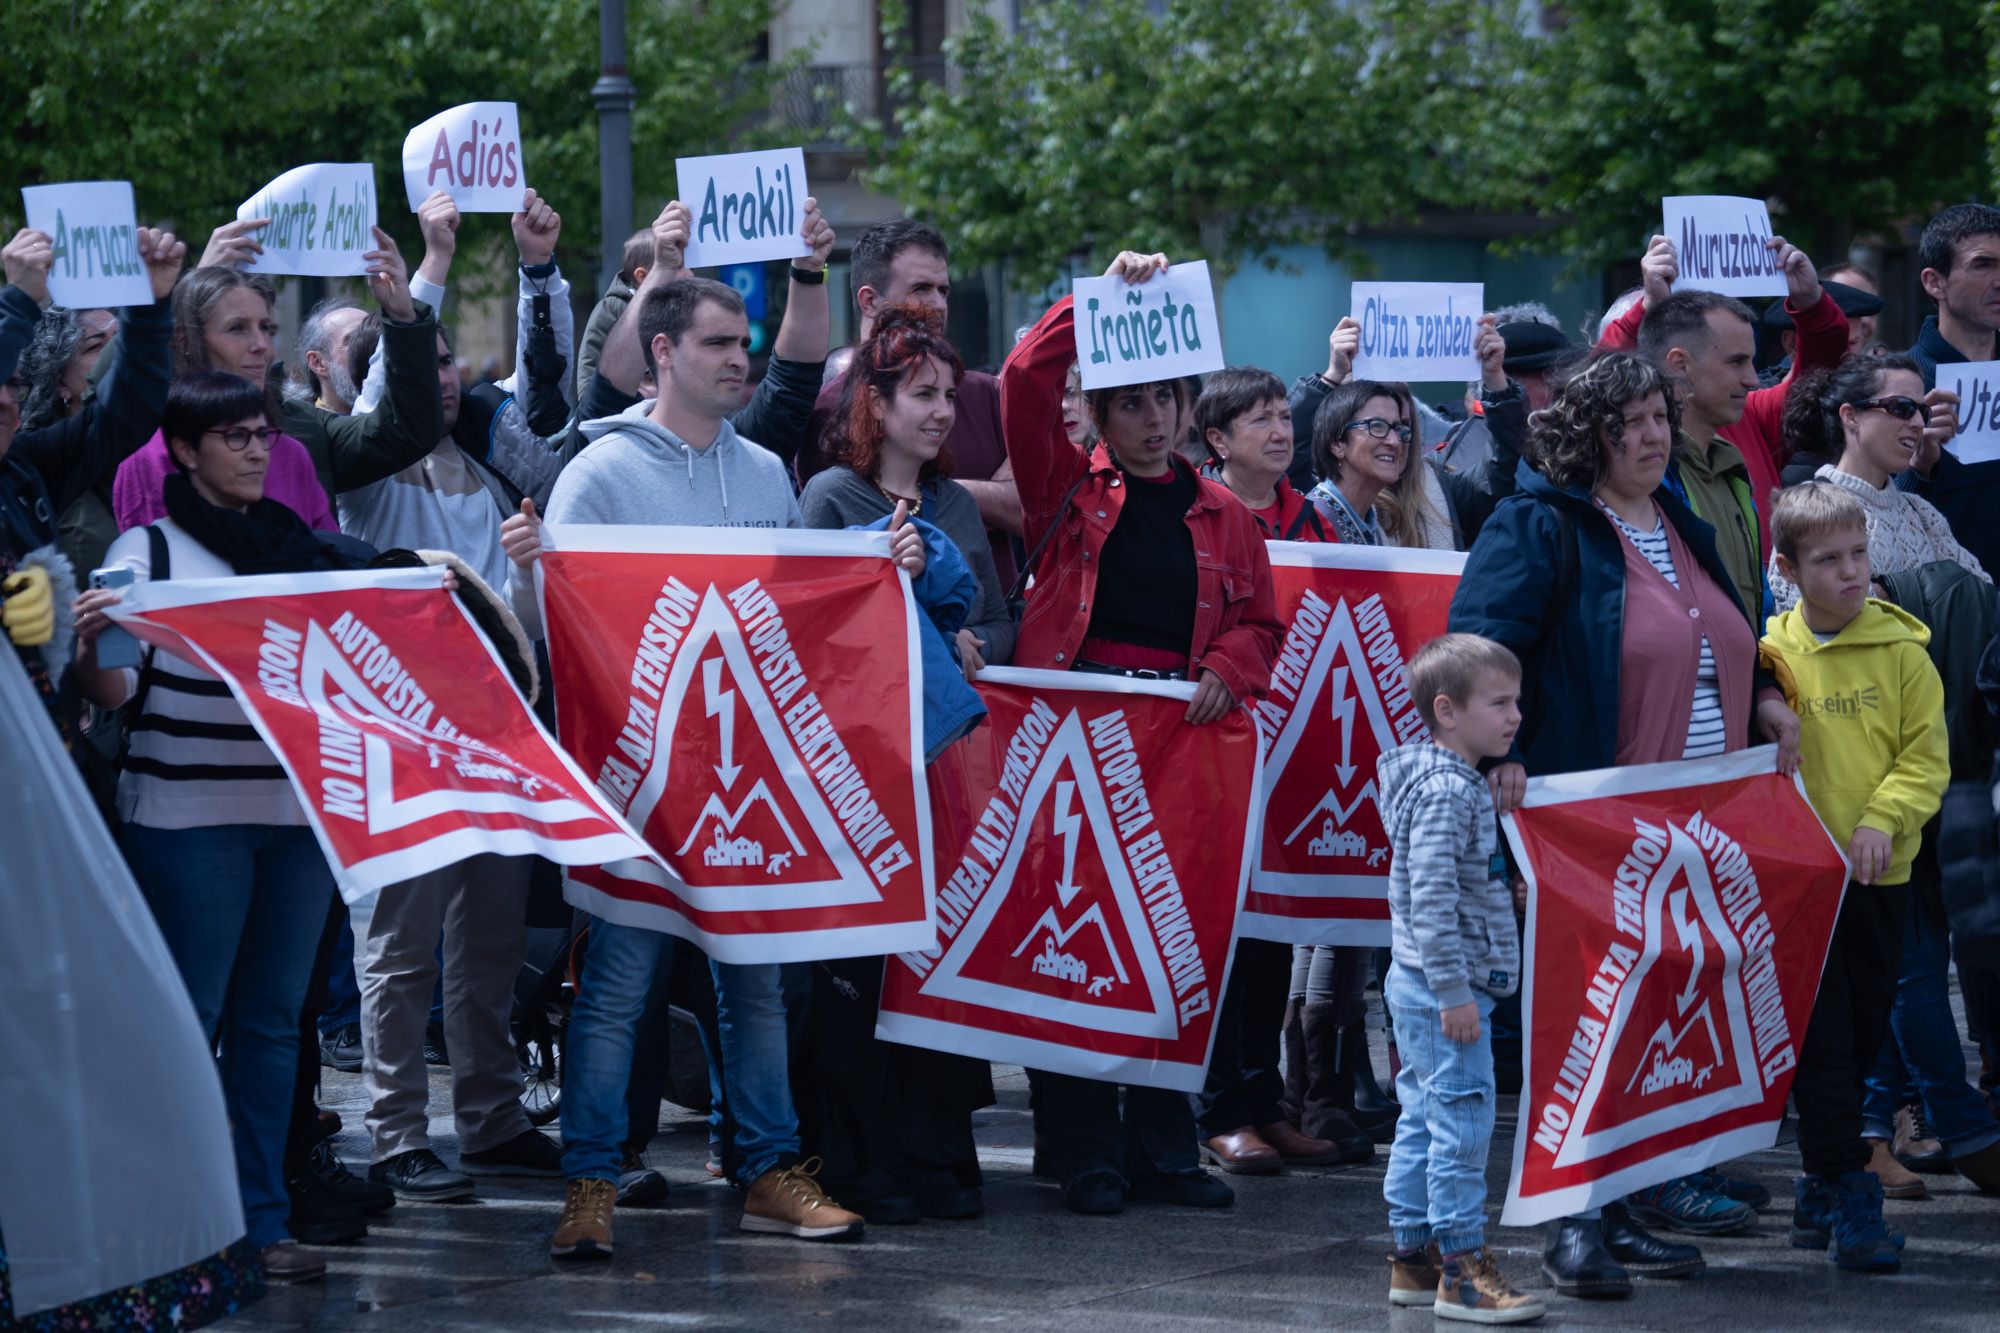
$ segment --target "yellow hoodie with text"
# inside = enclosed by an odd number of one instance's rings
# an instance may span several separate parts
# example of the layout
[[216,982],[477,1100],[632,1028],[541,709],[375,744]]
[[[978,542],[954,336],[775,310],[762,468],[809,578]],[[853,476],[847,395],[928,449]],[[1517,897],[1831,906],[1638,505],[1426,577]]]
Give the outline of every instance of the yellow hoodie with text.
[[1892,604],[1870,598],[1859,615],[1830,640],[1821,644],[1796,607],[1770,619],[1760,648],[1801,720],[1801,773],[1811,804],[1844,850],[1857,827],[1866,826],[1890,836],[1894,855],[1878,885],[1907,884],[1923,827],[1938,810],[1950,777],[1942,682],[1925,649],[1931,633],[1921,621]]

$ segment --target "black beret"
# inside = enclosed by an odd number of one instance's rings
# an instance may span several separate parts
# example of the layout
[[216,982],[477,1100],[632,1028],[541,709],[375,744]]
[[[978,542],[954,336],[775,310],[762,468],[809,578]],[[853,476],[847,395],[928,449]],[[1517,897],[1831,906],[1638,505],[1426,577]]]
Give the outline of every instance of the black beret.
[[1507,344],[1502,368],[1510,374],[1531,373],[1547,370],[1572,350],[1572,345],[1560,329],[1537,321],[1516,321],[1498,324],[1497,331]]
[[[1885,306],[1881,298],[1856,287],[1832,279],[1821,282],[1825,293],[1832,296],[1839,307],[1850,319],[1879,314]],[[1773,301],[1762,313],[1760,321],[1766,328],[1774,330],[1790,329],[1795,325],[1793,318],[1786,308],[1786,300],[1782,298]]]

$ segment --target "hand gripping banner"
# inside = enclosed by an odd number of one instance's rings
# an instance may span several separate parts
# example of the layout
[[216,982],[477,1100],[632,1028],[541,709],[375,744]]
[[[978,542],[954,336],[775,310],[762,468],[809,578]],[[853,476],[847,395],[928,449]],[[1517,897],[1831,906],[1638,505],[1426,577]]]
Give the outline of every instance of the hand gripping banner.
[[1807,802],[1798,781],[1776,775],[1772,747],[1717,758],[1529,780],[1524,805],[1504,822],[1530,894],[1524,948],[1524,1093],[1503,1225],[1526,1226],[1612,1201],[1634,1190],[1773,1146],[1848,876],[1844,857]]
[[924,789],[918,629],[907,577],[891,562],[885,533],[550,525],[545,531],[541,595],[562,743],[645,838],[658,858],[574,871],[565,888],[570,901],[610,921],[675,933],[727,963],[783,962],[887,953],[935,943],[929,815]]
[[222,679],[285,769],[348,900],[477,854],[539,855],[562,864],[591,864],[643,854],[643,844],[539,725],[494,650],[454,596],[442,591],[443,570],[429,569],[260,576],[135,585],[110,612],[117,622],[150,644],[203,665]]
[[978,677],[989,722],[943,753],[930,770],[939,867],[937,948],[892,959],[886,969],[876,1032],[884,1040],[1068,1074],[1185,1091],[1200,1089],[1227,975],[1258,813],[1259,744],[1252,723],[1240,708],[1212,725],[1189,725],[1184,717],[1193,686],[1075,673],[995,668]]
[[1253,710],[1266,743],[1261,841],[1239,929],[1245,937],[1294,943],[1386,946],[1390,943],[1387,892],[1390,853],[1375,776],[1378,755],[1428,734],[1406,683],[1405,664],[1425,642],[1446,631],[1449,605],[1464,565],[1463,554],[1399,548],[1281,542],[1268,545],[1279,612],[1287,626],[1268,694]]

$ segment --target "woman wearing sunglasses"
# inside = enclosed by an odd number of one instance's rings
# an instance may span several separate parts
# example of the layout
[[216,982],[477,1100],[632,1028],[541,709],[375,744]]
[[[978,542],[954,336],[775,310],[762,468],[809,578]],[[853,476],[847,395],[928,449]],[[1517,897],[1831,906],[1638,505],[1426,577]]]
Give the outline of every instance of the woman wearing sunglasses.
[[[1330,337],[1331,356],[1327,374],[1311,377],[1314,389],[1331,385],[1310,415],[1312,458],[1321,480],[1309,496],[1331,521],[1341,542],[1464,550],[1500,498],[1510,493],[1528,429],[1524,390],[1509,381],[1504,370],[1505,345],[1491,315],[1483,315],[1474,341],[1482,369],[1481,394],[1494,444],[1492,456],[1478,469],[1460,474],[1427,457],[1419,467],[1422,444],[1414,401],[1406,384],[1349,379],[1361,328],[1351,317],[1343,319]],[[1295,423],[1311,400],[1304,380],[1294,397]]]
[[[1952,562],[1991,582],[1976,557],[1956,541],[1946,519],[1926,499],[1894,488],[1893,477],[1911,467],[1929,434],[1949,437],[1950,425],[1941,420],[1935,426],[1924,402],[1926,388],[1917,364],[1904,355],[1852,356],[1833,371],[1822,371],[1793,386],[1783,418],[1784,440],[1795,456],[1827,458],[1811,476],[1845,488],[1861,502],[1867,515],[1870,570],[1876,580],[1938,561]],[[1797,603],[1799,589],[1777,572],[1775,558],[1770,571],[1772,593],[1780,613]]]

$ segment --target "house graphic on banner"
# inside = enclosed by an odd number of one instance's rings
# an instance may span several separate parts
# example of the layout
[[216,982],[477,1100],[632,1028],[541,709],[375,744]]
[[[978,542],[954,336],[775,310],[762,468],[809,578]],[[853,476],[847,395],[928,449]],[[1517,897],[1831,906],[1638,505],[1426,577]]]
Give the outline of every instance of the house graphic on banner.
[[707,912],[817,907],[879,902],[880,891],[824,798],[753,664],[739,624],[725,597],[710,584],[676,652],[663,689],[650,760],[626,814],[655,848],[669,855],[688,903]]
[[1073,709],[1062,719],[1024,787],[1020,811],[991,884],[921,986],[927,995],[1135,1037],[1174,1038],[1181,1030],[1168,973],[1126,860],[1080,716]]

